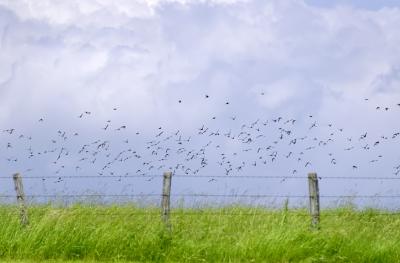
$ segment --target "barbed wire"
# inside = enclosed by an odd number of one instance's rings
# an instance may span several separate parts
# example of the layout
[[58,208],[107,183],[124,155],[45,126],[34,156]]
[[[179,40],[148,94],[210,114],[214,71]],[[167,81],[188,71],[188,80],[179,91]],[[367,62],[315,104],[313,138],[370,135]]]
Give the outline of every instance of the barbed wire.
[[[171,211],[170,216],[174,217],[185,216],[261,216],[270,217],[279,216],[310,217],[310,213],[301,213],[294,211],[286,211],[258,212],[254,213],[248,212],[244,213],[236,212],[225,213],[221,212],[205,212],[201,211],[191,212],[175,212]],[[96,212],[98,211],[92,212],[83,213],[80,211],[76,212],[74,211],[67,211],[59,214],[62,215],[70,215],[89,216],[93,215],[98,216],[137,216],[141,215],[146,216],[162,216],[162,212],[131,212],[127,213],[121,212]],[[319,217],[348,217],[355,216],[359,217],[390,216],[400,216],[400,212],[376,212],[354,211],[343,213],[327,213],[321,212]],[[20,215],[20,212],[17,211],[13,212],[9,212],[0,214],[0,217],[12,216],[16,216]],[[30,215],[39,216],[45,216],[49,213],[33,213]]]
[[[233,176],[229,175],[180,175],[178,174],[171,177],[176,178],[196,178],[200,179],[205,178],[205,179],[210,178],[216,179],[220,178],[239,179],[296,179],[308,179],[308,176],[274,176],[252,175],[237,175]],[[27,176],[21,177],[24,179],[57,179],[61,178],[70,179],[93,178],[156,178],[162,178],[163,175],[158,174],[156,175],[83,175],[65,176],[61,175],[51,176]],[[319,176],[318,178],[319,180],[332,179],[355,180],[400,180],[400,176],[398,177],[389,177],[367,176]],[[0,179],[12,179],[12,176],[0,176]]]
[[[170,197],[213,197],[244,198],[307,198],[311,197],[308,195],[291,195],[269,194],[171,194]],[[26,198],[33,198],[37,197],[42,198],[63,198],[86,197],[96,197],[100,198],[115,197],[161,197],[164,195],[160,194],[146,193],[148,194],[45,194],[29,195],[25,195]],[[400,195],[379,195],[320,195],[319,198],[400,198]],[[0,198],[15,198],[17,195],[0,195]]]
[[[161,195],[159,194],[39,194],[35,195],[25,195],[26,198],[45,197],[60,197],[64,198],[79,197],[148,197],[152,196],[161,197]],[[16,197],[15,195],[0,195],[0,198],[11,198]]]
[[[240,179],[244,178],[255,179],[308,179],[308,177],[306,176],[274,176],[252,175],[237,175],[233,176],[227,175],[219,175],[215,176],[209,175],[174,175],[171,177],[175,178],[175,177],[179,178],[183,177],[194,178],[221,178]],[[318,179],[322,180],[327,179],[347,179],[354,180],[352,179],[369,180],[400,180],[400,175],[399,177],[395,177],[391,176],[392,177],[385,176],[387,177],[367,176],[318,176]]]

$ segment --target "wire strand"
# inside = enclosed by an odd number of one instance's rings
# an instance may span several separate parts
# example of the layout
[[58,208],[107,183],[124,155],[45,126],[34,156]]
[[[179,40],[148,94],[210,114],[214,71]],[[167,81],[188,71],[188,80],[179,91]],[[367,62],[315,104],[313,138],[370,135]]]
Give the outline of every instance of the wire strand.
[[[169,196],[171,197],[224,197],[235,198],[239,197],[248,198],[310,198],[310,195],[289,195],[267,194],[211,194],[173,194]],[[63,198],[84,197],[140,197],[162,197],[162,194],[154,194],[151,193],[147,194],[51,194],[25,195],[26,198],[45,197],[52,197],[56,198],[59,197]],[[320,198],[400,198],[400,195],[320,195]],[[15,198],[15,195],[0,195],[0,198]]]
[[[301,213],[288,211],[288,212],[281,211],[260,213],[261,212],[251,213],[235,213],[213,212],[203,212],[200,211],[196,212],[171,212],[170,215],[171,217],[188,216],[267,216],[271,217],[276,216],[293,216],[310,217],[310,214],[306,213]],[[354,213],[327,213],[321,212],[319,217],[341,217],[356,216],[360,217],[389,216],[400,216],[400,212],[386,212],[372,213],[360,211],[360,212],[355,211]],[[113,212],[106,213],[94,212],[83,213],[79,212],[79,213],[75,215],[83,216],[81,215],[87,216],[96,215],[103,216],[134,216],[138,215],[153,216],[162,216],[161,210],[160,212],[133,212],[129,213]],[[0,217],[11,216],[17,216],[21,214],[18,211],[0,214]],[[64,214],[74,215],[74,211],[68,211],[59,215],[66,215]],[[30,216],[46,216],[46,213],[42,214],[37,214],[35,213]]]
[[[54,179],[56,180],[61,178],[70,179],[74,179],[89,178],[87,179],[96,178],[116,178],[120,179],[127,178],[162,178],[163,175],[156,174],[158,175],[94,175],[85,175],[63,176],[64,175],[56,176],[31,176],[21,177],[24,179]],[[203,179],[211,178],[216,179],[220,178],[239,179],[302,179],[306,180],[309,178],[306,176],[261,176],[253,175],[255,176],[241,175],[237,175],[233,176],[227,175],[215,175],[217,176],[209,175],[173,175],[173,178],[192,178]],[[332,179],[355,180],[400,180],[400,177],[388,177],[366,176],[319,176],[318,178],[319,180]],[[12,176],[0,176],[0,179],[12,179]]]

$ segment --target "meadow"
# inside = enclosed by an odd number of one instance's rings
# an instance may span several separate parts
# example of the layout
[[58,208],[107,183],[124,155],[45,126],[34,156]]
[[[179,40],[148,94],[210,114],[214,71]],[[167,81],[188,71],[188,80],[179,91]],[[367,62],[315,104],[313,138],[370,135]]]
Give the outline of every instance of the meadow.
[[400,262],[400,215],[385,211],[371,210],[359,210],[349,207],[322,210],[320,230],[310,229],[310,219],[306,209],[290,210],[286,209],[276,210],[238,206],[196,209],[182,208],[172,210],[170,219],[171,227],[170,232],[161,221],[159,207],[138,207],[132,204],[111,206],[75,204],[69,207],[50,205],[38,205],[29,207],[29,225],[25,227],[21,226],[17,206],[5,205],[0,206],[0,262],[8,262],[121,262]]

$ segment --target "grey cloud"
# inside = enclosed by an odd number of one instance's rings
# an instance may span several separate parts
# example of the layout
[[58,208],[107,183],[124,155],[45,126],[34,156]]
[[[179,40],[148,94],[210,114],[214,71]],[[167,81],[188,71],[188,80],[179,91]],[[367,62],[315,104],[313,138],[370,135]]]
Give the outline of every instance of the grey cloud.
[[[35,4],[28,9],[23,1],[2,2],[0,13],[1,50],[0,57],[0,128],[17,127],[22,131],[29,131],[44,141],[52,137],[57,130],[66,127],[70,133],[80,129],[86,137],[101,137],[103,124],[109,117],[118,125],[127,124],[129,130],[124,136],[131,138],[138,129],[147,137],[153,136],[159,125],[171,132],[180,129],[190,135],[205,123],[212,129],[226,132],[230,129],[240,129],[230,120],[234,116],[246,125],[258,119],[266,120],[280,116],[297,119],[300,132],[309,131],[310,122],[308,115],[314,115],[323,128],[331,122],[340,127],[346,127],[346,134],[355,138],[368,127],[378,137],[384,132],[398,128],[395,123],[396,115],[391,113],[382,118],[375,110],[376,105],[393,105],[398,98],[398,66],[400,37],[397,32],[400,26],[399,9],[368,11],[351,8],[316,8],[298,1],[253,1],[222,4],[214,2],[188,3],[162,2],[152,8],[145,4],[118,1],[105,5],[88,1],[57,3],[48,0],[43,8]],[[308,155],[315,161],[312,168],[326,174],[333,173],[320,153]],[[287,168],[299,163],[289,161],[269,167],[270,174],[288,173]],[[228,151],[241,150],[241,146],[225,140],[220,142]],[[79,122],[77,115],[86,110],[93,112],[87,123]],[[36,120],[44,116],[46,120],[47,133],[37,127]],[[341,141],[330,149],[336,152],[343,151],[347,141]],[[378,87],[386,87],[382,97],[374,97]],[[343,155],[343,164],[351,165],[351,155]],[[313,136],[326,138],[326,131],[322,128]],[[144,145],[143,140],[131,139],[138,148]],[[45,173],[51,173],[52,169],[44,165],[39,168]],[[345,174],[353,171],[342,167],[335,171]],[[208,142],[200,140],[193,142],[193,148]],[[252,172],[258,173],[266,172],[257,166]],[[358,151],[360,162],[368,158]],[[384,151],[394,155],[394,149],[389,147]],[[365,96],[369,98],[371,104],[363,104]],[[113,107],[119,107],[118,115],[113,113]],[[391,173],[391,167],[387,164],[386,172]],[[216,167],[207,172],[220,172]],[[217,116],[217,121],[212,123],[212,116]],[[377,169],[363,172],[373,174]],[[286,153],[290,150],[285,146],[282,151]],[[397,161],[394,156],[388,164]],[[215,152],[209,158],[217,157]],[[255,157],[250,154],[245,158]]]
[[[13,31],[3,38],[5,53],[11,54],[8,59],[17,61],[20,75],[19,86],[7,85],[11,93],[21,89],[23,79],[29,82],[30,92],[25,88],[24,92],[32,93],[32,99],[38,103],[50,103],[60,96],[79,108],[109,108],[117,102],[146,117],[137,116],[143,125],[148,116],[162,114],[165,119],[179,113],[185,121],[193,120],[195,109],[177,113],[171,103],[181,97],[193,102],[204,93],[211,92],[218,102],[228,99],[257,106],[256,112],[268,109],[277,112],[286,111],[299,113],[309,111],[305,103],[314,105],[313,110],[318,110],[324,97],[334,93],[346,93],[349,89],[367,96],[372,88],[366,88],[383,70],[381,66],[392,62],[394,52],[398,50],[391,42],[385,41],[385,36],[393,36],[394,27],[382,27],[381,22],[386,13],[388,22],[396,10],[385,13],[361,13],[354,10],[317,10],[298,2],[274,2],[252,1],[245,3],[240,2],[227,5],[162,3],[152,11],[143,12],[145,5],[136,11],[124,12],[123,3],[107,6],[96,5],[89,8],[82,5],[60,7],[47,1],[47,10],[62,10],[67,13],[58,20],[57,13],[43,12],[36,6],[29,12],[21,5],[10,5],[8,13],[9,25]],[[264,86],[269,98],[264,100],[255,99],[254,91]],[[204,110],[204,117],[214,111],[220,112],[226,110],[215,107]],[[128,5],[126,10],[135,10],[138,4]],[[128,97],[137,98],[137,103],[131,104]],[[40,69],[40,74],[28,74]],[[70,11],[78,7],[76,14]],[[7,68],[13,63],[5,63]],[[54,99],[46,99],[52,94]],[[173,109],[168,113],[163,109]],[[3,11],[8,5],[3,4]]]
[[400,92],[400,67],[395,65],[391,67],[390,67],[388,71],[377,76],[372,85],[375,87],[375,92],[378,93],[399,94]]
[[313,5],[320,7],[331,8],[337,6],[348,6],[359,9],[374,10],[391,7],[389,8],[391,8],[400,6],[399,2],[394,0],[378,0],[380,1],[372,0],[354,0],[350,1],[342,0],[329,1],[319,0],[306,0],[304,1],[308,4]]

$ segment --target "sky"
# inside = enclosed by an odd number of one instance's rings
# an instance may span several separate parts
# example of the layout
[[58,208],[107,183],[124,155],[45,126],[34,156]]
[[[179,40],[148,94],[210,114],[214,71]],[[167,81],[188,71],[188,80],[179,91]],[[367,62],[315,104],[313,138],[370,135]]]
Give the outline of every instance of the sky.
[[[321,178],[321,191],[327,195],[400,195],[397,180],[323,180],[324,177],[400,177],[399,131],[400,99],[400,5],[398,1],[359,1],[279,0],[273,1],[218,0],[201,1],[179,0],[106,1],[102,0],[60,1],[0,0],[0,166],[5,177],[19,171],[24,176],[47,176],[46,180],[28,180],[26,188],[30,194],[117,193],[159,193],[161,179],[152,177],[171,169],[176,175],[192,175],[191,179],[177,178],[173,188],[176,193],[234,193],[296,195],[308,193],[306,179],[242,179],[220,178],[216,176],[276,176],[303,177],[314,170]],[[356,201],[393,207],[397,200],[380,200]],[[11,180],[4,178],[4,192],[7,196],[13,192]],[[100,178],[106,176],[147,175],[143,178]],[[81,175],[100,177],[82,180]],[[328,200],[326,204],[336,204],[338,200]]]

